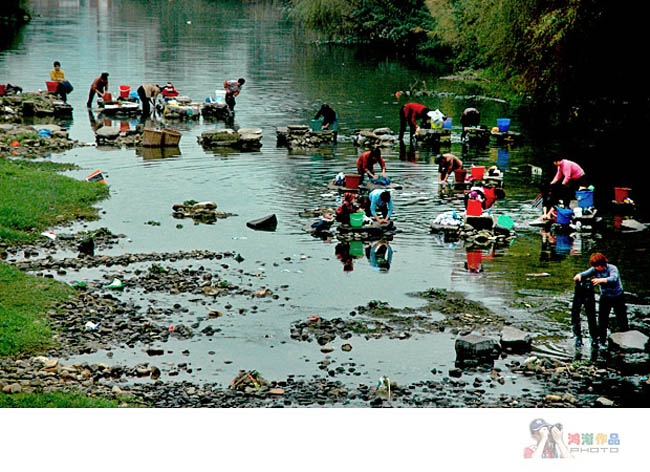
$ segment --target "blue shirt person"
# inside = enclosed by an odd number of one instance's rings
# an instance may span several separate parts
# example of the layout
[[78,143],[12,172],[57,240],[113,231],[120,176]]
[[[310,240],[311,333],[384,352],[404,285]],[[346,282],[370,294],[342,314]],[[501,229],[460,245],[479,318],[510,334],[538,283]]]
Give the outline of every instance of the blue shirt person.
[[607,332],[610,313],[613,307],[616,316],[618,328],[622,331],[626,331],[629,329],[625,299],[625,296],[618,268],[614,264],[609,264],[607,258],[600,253],[593,253],[590,258],[590,268],[587,270],[574,276],[574,281],[580,281],[584,278],[594,277],[591,281],[594,286],[600,286],[601,292],[599,303],[598,325],[599,343],[605,345],[607,341]]
[[[393,211],[393,200],[390,191],[382,189],[377,189],[370,192],[369,197],[369,216],[381,224],[388,223]],[[381,212],[382,217],[378,216]]]

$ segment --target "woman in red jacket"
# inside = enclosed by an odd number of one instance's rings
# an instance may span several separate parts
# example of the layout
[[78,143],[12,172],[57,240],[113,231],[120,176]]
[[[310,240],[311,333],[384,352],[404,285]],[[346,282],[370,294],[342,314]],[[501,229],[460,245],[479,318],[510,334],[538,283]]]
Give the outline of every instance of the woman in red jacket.
[[402,143],[407,122],[408,122],[410,131],[410,139],[412,142],[413,135],[418,128],[417,120],[421,121],[431,117],[431,110],[427,107],[423,105],[415,103],[408,103],[400,109],[400,128],[399,139]]

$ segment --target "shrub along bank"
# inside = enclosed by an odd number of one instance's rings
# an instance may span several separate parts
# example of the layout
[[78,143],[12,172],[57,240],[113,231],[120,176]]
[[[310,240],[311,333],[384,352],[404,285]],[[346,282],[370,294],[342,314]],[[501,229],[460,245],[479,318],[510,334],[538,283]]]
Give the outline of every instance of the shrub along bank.
[[642,82],[644,75],[633,70],[639,59],[638,45],[645,43],[643,15],[636,15],[619,3],[588,0],[407,0],[400,2],[381,0],[286,0],[290,16],[300,23],[319,31],[331,40],[389,42],[435,74],[442,68],[479,71],[479,77],[492,79],[490,90],[506,98],[522,97],[527,103],[545,109],[540,115],[550,122],[578,122],[587,130],[621,128],[627,125],[643,125],[649,121],[650,99]]

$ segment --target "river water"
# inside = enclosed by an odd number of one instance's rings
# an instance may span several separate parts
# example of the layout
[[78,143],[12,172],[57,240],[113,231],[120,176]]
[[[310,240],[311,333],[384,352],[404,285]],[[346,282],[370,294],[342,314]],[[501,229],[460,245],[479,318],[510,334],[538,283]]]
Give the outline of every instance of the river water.
[[[135,150],[83,147],[50,158],[57,162],[73,162],[81,168],[68,174],[79,179],[101,168],[111,189],[111,199],[101,203],[101,220],[77,228],[92,229],[105,226],[128,237],[106,254],[202,249],[237,252],[245,258],[240,268],[261,274],[259,288],[288,285],[286,302],[243,316],[223,308],[227,301],[193,305],[189,313],[169,322],[187,322],[213,308],[225,311],[219,326],[225,329],[211,342],[201,338],[173,344],[163,362],[190,362],[195,368],[189,379],[228,383],[240,369],[257,369],[268,378],[319,373],[313,361],[323,357],[315,343],[297,343],[289,338],[289,323],[311,316],[345,316],[356,307],[376,298],[397,307],[422,305],[406,293],[437,287],[459,291],[525,326],[529,318],[566,324],[572,274],[586,267],[590,251],[602,250],[621,268],[627,290],[647,296],[648,288],[641,276],[648,262],[647,237],[607,232],[596,238],[581,236],[545,243],[539,231],[525,224],[539,214],[529,205],[539,190],[523,170],[526,163],[542,166],[548,179],[552,170],[544,158],[560,146],[551,141],[464,151],[458,141],[460,112],[469,105],[481,109],[483,123],[493,126],[499,117],[512,117],[512,130],[528,134],[516,112],[504,102],[478,99],[470,86],[439,79],[370,48],[317,45],[305,41],[305,34],[284,21],[274,2],[134,0],[32,0],[33,19],[0,55],[0,82],[20,85],[27,91],[44,88],[53,60],[58,60],[75,89],[68,99],[76,111],[68,125],[72,139],[94,142],[91,120],[85,107],[89,85],[102,71],[110,72],[110,92],[117,95],[119,86],[171,82],[183,94],[201,102],[227,79],[246,78],[247,82],[237,100],[235,125],[263,129],[262,150],[250,153],[204,151],[195,140],[202,131],[224,127],[224,123],[192,122],[173,125],[183,131],[179,155],[156,160]],[[464,244],[448,244],[429,232],[429,222],[444,210],[461,207],[459,201],[440,198],[434,154],[420,149],[403,159],[395,149],[384,152],[389,176],[404,187],[396,192],[394,220],[400,231],[389,243],[393,252],[389,270],[374,270],[365,251],[354,262],[353,271],[345,271],[334,253],[337,241],[314,238],[301,229],[309,220],[298,216],[302,209],[338,205],[341,197],[326,186],[338,171],[352,171],[359,152],[348,139],[356,128],[399,127],[397,91],[422,82],[443,94],[416,99],[454,118],[452,150],[468,165],[499,166],[504,172],[508,200],[497,203],[495,213],[511,215],[517,224],[518,237],[509,248],[483,252],[482,273],[468,272]],[[404,382],[430,377],[430,368],[447,369],[454,363],[453,335],[433,334],[402,341],[354,339],[352,353],[331,353],[340,363],[352,357],[363,367],[354,379],[374,383],[380,374]],[[306,123],[324,101],[338,111],[341,141],[335,146],[302,153],[276,147],[275,127]],[[212,225],[197,225],[171,218],[171,206],[189,199],[216,201],[220,210],[237,214]],[[245,222],[275,212],[279,222],[277,232],[256,232],[246,228]],[[538,300],[560,300],[561,313],[530,313],[530,296]],[[112,359],[132,363],[143,359],[140,350],[115,349]],[[570,356],[568,323],[566,339],[554,340],[551,351]],[[82,359],[105,360],[105,351]],[[174,298],[161,295],[157,302],[174,304]],[[551,277],[531,277],[524,274],[544,272]],[[581,162],[578,150],[566,157]],[[179,353],[186,348],[192,353],[188,359]],[[65,282],[81,276],[70,274]]]

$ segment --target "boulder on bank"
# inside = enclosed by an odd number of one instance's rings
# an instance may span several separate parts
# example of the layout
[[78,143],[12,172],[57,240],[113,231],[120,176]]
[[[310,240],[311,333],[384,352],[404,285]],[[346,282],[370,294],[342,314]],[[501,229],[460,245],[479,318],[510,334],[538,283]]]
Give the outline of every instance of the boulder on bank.
[[649,347],[648,341],[649,337],[637,330],[625,331],[612,333],[609,337],[609,346],[613,351],[625,353],[638,352],[647,352]]
[[11,122],[22,122],[23,118],[44,117],[71,117],[73,109],[70,105],[62,101],[55,93],[44,91],[39,92],[31,92],[20,94],[4,96],[0,97],[0,121]]
[[650,356],[648,352],[650,345],[648,336],[636,330],[631,330],[627,331],[612,333],[609,337],[610,362],[616,368],[625,374],[642,373],[647,372],[650,367]]
[[15,156],[20,157],[23,153],[29,157],[34,157],[53,152],[61,152],[72,148],[79,143],[69,139],[68,131],[55,124],[41,124],[32,126],[19,124],[0,124],[0,155],[12,153]]
[[457,364],[463,364],[470,365],[484,363],[492,363],[499,355],[500,351],[498,343],[490,338],[475,334],[470,334],[459,338],[455,341],[456,359]]
[[531,350],[532,338],[530,334],[511,326],[504,326],[500,335],[500,344],[503,351],[522,353]]

